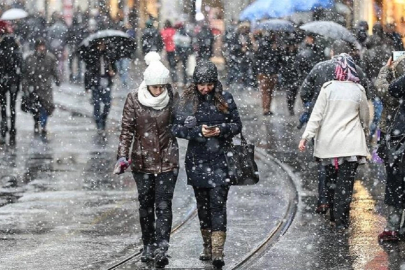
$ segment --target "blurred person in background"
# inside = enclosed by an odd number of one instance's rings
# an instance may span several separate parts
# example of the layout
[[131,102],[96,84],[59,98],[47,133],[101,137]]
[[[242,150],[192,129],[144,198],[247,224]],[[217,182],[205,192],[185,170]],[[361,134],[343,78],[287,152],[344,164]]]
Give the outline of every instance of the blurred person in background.
[[211,29],[206,21],[201,21],[199,24],[200,28],[196,35],[196,41],[194,45],[197,52],[197,57],[200,59],[204,59],[208,60],[212,57],[213,53],[214,36]]
[[[113,84],[113,80],[112,80],[116,73],[116,67],[115,62],[111,60],[106,49],[106,45],[103,40],[94,45],[93,53],[88,55],[83,55],[84,62],[86,63],[85,82],[85,89],[92,92],[93,114],[94,119],[99,135],[105,135],[107,118],[111,107],[111,92]],[[100,108],[103,103],[103,109]]]
[[289,113],[292,117],[294,114],[294,108],[297,94],[300,86],[305,77],[300,74],[299,69],[298,62],[296,61],[298,50],[297,38],[295,32],[286,37],[286,45],[285,52],[283,56],[283,64],[281,70],[282,77],[283,81],[283,85],[286,87],[286,91],[287,105]]
[[[0,144],[6,143],[6,136],[9,131],[9,145],[13,147],[16,143],[16,101],[19,89],[20,89],[22,66],[23,62],[21,49],[16,37],[12,33],[12,29],[9,23],[4,21],[0,21],[0,98],[1,112],[0,135]],[[10,127],[8,126],[7,107],[8,93],[9,95]]]
[[[385,64],[387,60],[391,55],[394,50],[393,41],[388,38],[384,32],[383,27],[378,21],[373,27],[373,35],[368,38],[366,42],[367,49],[363,54],[363,60],[362,58],[364,72],[365,72],[370,81],[374,84],[380,70]],[[374,116],[372,122],[370,126],[370,141],[374,136],[376,131],[380,120],[383,108],[383,105],[379,97],[374,95],[369,97],[373,101],[374,111]]]
[[153,22],[153,20],[149,19],[145,24],[145,28],[142,33],[141,43],[142,47],[142,51],[143,55],[145,55],[151,51],[161,52],[164,46],[164,44],[161,36],[158,30],[154,27]]
[[256,50],[254,54],[255,65],[258,75],[259,88],[262,95],[262,105],[263,115],[265,116],[274,115],[270,110],[271,106],[272,97],[274,89],[278,81],[278,75],[280,71],[282,63],[282,55],[279,47],[277,42],[275,33],[265,31],[267,32],[262,32],[256,35],[257,39],[255,41],[257,44]]
[[192,52],[192,39],[187,30],[184,23],[178,23],[176,26],[177,30],[175,36],[174,34],[174,39],[176,54],[179,58],[183,75],[183,79],[182,81],[183,85],[186,85],[188,80],[187,69],[187,67],[188,59]]
[[[69,60],[68,58],[69,64],[69,80],[71,83],[76,82],[80,82],[82,79],[82,67],[80,58],[78,52],[76,51],[78,47],[83,40],[83,39],[87,37],[88,33],[86,27],[79,21],[79,17],[73,17],[72,24],[69,28],[67,34],[66,38],[66,42],[69,46]],[[74,68],[76,63],[77,70]]]
[[404,51],[404,47],[401,35],[397,31],[396,33],[396,28],[395,24],[391,23],[386,25],[386,36],[390,39],[392,40],[394,49],[396,51]]
[[163,41],[166,54],[169,65],[170,72],[171,78],[173,83],[177,83],[178,78],[177,80],[176,59],[176,49],[174,41],[174,37],[176,33],[176,29],[172,26],[172,24],[169,20],[165,20],[164,27],[160,32]]
[[[403,200],[405,187],[403,179],[404,175],[404,171],[399,166],[405,167],[401,162],[401,153],[396,160],[392,158],[392,153],[397,150],[393,145],[398,145],[401,136],[395,136],[393,126],[399,107],[401,104],[400,100],[390,95],[389,90],[391,83],[405,74],[405,57],[403,56],[396,61],[392,61],[391,56],[386,65],[382,67],[375,83],[377,89],[376,93],[383,104],[383,108],[379,127],[381,132],[378,144],[377,154],[384,162],[386,174],[386,185],[384,202],[388,207],[387,223],[385,229],[377,236],[380,242],[398,241],[400,237],[405,231],[401,225],[401,221],[403,214],[405,200]],[[395,139],[391,140],[391,135]]]
[[23,67],[23,90],[26,96],[30,97],[31,101],[33,105],[31,109],[33,113],[34,123],[34,136],[40,136],[43,141],[47,141],[47,126],[48,118],[53,112],[55,108],[53,97],[53,87],[52,82],[55,81],[56,86],[60,86],[60,78],[59,71],[57,67],[57,60],[55,56],[47,50],[47,42],[43,39],[38,39],[35,44],[35,51],[26,57]]

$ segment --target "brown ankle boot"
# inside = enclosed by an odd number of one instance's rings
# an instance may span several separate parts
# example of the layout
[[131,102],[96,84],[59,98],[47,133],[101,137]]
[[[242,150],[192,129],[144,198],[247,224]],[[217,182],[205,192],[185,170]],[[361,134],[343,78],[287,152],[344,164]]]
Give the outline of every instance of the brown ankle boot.
[[211,230],[207,229],[201,229],[201,233],[203,240],[203,250],[201,254],[200,255],[199,259],[203,261],[207,261],[211,260],[212,256],[211,234]]
[[221,267],[225,265],[224,259],[224,255],[223,250],[224,252],[224,246],[226,238],[226,232],[220,231],[213,231],[212,234],[211,240],[212,244],[212,264],[217,268],[223,268]]

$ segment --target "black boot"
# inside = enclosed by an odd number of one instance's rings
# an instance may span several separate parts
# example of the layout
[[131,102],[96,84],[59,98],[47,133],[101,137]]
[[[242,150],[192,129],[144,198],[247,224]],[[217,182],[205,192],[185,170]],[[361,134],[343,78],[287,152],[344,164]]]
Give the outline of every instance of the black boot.
[[164,268],[167,264],[168,266],[169,262],[168,258],[166,254],[167,250],[167,248],[158,248],[155,253],[155,259],[154,257],[155,263],[155,267],[158,268]]
[[153,261],[154,257],[154,253],[155,249],[153,244],[151,245],[144,245],[143,251],[141,257],[141,261],[144,262],[148,262]]
[[41,130],[41,134],[40,136],[42,141],[46,143],[47,141],[48,143],[47,133],[48,132],[44,129]]
[[213,266],[217,269],[223,269],[221,268],[225,265],[224,258],[224,246],[226,238],[226,232],[220,231],[215,231],[213,232],[212,233],[212,262]]
[[34,120],[35,121],[34,126],[34,136],[37,137],[38,137],[40,133],[39,130],[39,123]]
[[9,145],[11,146],[15,146],[16,144],[16,131],[14,130],[15,131],[10,131]]

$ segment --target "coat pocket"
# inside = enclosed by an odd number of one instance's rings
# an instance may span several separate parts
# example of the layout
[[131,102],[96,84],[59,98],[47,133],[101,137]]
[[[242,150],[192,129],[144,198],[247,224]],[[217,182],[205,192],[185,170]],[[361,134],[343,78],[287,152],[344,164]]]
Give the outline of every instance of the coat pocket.
[[135,138],[135,139],[132,146],[132,151],[131,156],[133,169],[140,170],[144,167],[143,164],[142,151],[141,144],[138,138]]

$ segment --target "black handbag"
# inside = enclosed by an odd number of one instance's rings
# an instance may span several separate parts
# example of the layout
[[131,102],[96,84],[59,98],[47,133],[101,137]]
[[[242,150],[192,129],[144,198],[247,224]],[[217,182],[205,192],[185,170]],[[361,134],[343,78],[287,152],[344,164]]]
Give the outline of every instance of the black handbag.
[[254,159],[254,150],[255,146],[252,144],[248,144],[246,140],[241,133],[240,135],[241,139],[241,145],[234,145],[233,143],[226,149],[225,154],[229,174],[232,185],[253,185],[259,182],[259,174],[257,165]]

